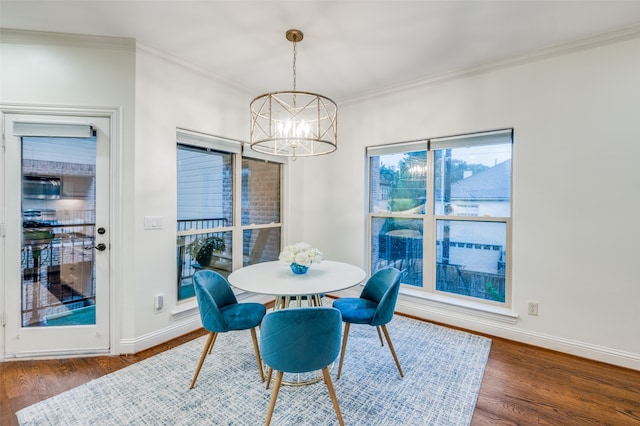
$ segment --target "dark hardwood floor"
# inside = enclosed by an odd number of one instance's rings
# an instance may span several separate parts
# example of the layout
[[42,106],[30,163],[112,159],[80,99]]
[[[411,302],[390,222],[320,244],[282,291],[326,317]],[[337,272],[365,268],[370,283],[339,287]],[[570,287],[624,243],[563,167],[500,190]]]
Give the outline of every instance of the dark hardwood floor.
[[[493,342],[472,422],[473,426],[488,425],[640,425],[640,371],[626,369],[489,336]],[[7,426],[17,425],[16,412],[22,408],[67,390],[203,335],[204,331],[200,330],[134,355],[28,361],[11,361],[0,363],[0,425]]]

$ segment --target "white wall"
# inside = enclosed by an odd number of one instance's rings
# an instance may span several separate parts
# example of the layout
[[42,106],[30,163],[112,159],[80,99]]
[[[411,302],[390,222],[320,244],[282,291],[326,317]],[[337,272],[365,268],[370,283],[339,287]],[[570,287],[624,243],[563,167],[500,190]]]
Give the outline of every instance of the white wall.
[[[515,129],[513,168],[513,312],[519,315],[516,321],[499,315],[486,315],[472,309],[456,307],[437,301],[400,296],[398,309],[430,319],[637,369],[640,369],[640,283],[637,260],[640,231],[636,215],[639,208],[640,148],[640,38],[550,57],[533,62],[424,85],[340,107],[339,149],[333,155],[305,161],[306,192],[314,196],[304,198],[305,240],[323,249],[327,258],[341,259],[366,266],[365,241],[365,146],[511,127]],[[526,315],[527,301],[539,302],[539,317]]]
[[[336,153],[316,158],[300,158],[290,166],[285,184],[287,243],[304,240],[325,251],[325,257],[366,266],[364,146],[508,127],[515,127],[513,219],[513,311],[519,315],[517,320],[450,305],[438,300],[401,296],[398,309],[434,320],[640,369],[640,287],[635,265],[640,228],[637,224],[640,140],[640,39],[635,39],[487,72],[415,87],[375,99],[340,106],[339,148]],[[121,196],[119,209],[122,219],[121,267],[117,272],[119,342],[113,342],[119,352],[138,351],[200,326],[193,304],[176,304],[175,235],[176,127],[242,140],[248,136],[248,106],[251,96],[196,71],[166,59],[140,45],[136,51],[121,47],[98,49],[90,45],[55,43],[12,43],[2,40],[2,103],[121,107],[122,111]],[[150,231],[142,227],[144,215],[163,216],[165,229]],[[165,310],[154,314],[153,297],[161,292],[165,297]],[[539,302],[540,316],[526,316],[527,301]]]
[[[245,140],[249,133],[248,110],[251,95],[238,91],[198,71],[161,56],[143,46],[138,46],[136,58],[136,88],[135,207],[133,237],[136,245],[134,255],[135,265],[131,265],[133,298],[131,302],[135,309],[133,336],[137,340],[130,346],[136,351],[201,326],[197,310],[183,310],[196,305],[192,302],[177,304],[176,253],[176,127],[233,139]],[[143,219],[147,215],[164,217],[164,230],[143,230]],[[153,302],[155,294],[164,294],[166,306],[162,313],[154,313]]]
[[[252,94],[245,94],[193,69],[166,59],[144,46],[137,46],[133,40],[86,37],[42,33],[3,31],[1,97],[1,103],[35,106],[120,108],[121,112],[120,135],[121,150],[116,159],[120,164],[119,186],[116,190],[117,220],[121,226],[117,233],[123,238],[112,246],[111,258],[118,265],[111,282],[118,289],[112,302],[117,315],[112,324],[117,328],[116,339],[112,344],[116,353],[136,352],[202,326],[194,301],[179,307],[176,300],[176,127],[242,140],[248,135],[248,107]],[[164,217],[164,230],[143,230],[143,219],[148,215]],[[156,293],[165,295],[165,309],[155,314],[153,302]]]
[[[53,107],[71,110],[88,108],[93,109],[119,109],[116,119],[120,120],[118,134],[113,136],[113,143],[119,145],[115,160],[118,164],[119,170],[118,182],[131,182],[133,175],[134,119],[135,53],[135,43],[131,39],[84,37],[58,34],[2,30],[2,45],[0,51],[2,68],[0,83],[0,103],[26,107]],[[122,185],[119,202],[115,205],[113,222],[118,229],[111,229],[112,244],[120,245],[119,235],[126,233],[127,224],[132,222],[133,191],[131,185]],[[116,285],[114,305],[119,313],[125,295],[120,291],[126,271],[121,268],[120,258],[131,257],[130,244],[124,244],[122,249],[111,253],[111,262],[118,268],[111,278]],[[118,328],[115,335],[120,336],[122,331]]]

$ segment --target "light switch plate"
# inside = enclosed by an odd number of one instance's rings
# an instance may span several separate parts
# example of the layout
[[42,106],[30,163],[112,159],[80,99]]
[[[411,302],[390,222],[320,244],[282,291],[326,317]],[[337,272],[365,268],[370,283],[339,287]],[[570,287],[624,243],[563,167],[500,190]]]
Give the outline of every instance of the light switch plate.
[[144,229],[147,230],[156,230],[163,229],[163,217],[161,216],[145,216],[144,219]]

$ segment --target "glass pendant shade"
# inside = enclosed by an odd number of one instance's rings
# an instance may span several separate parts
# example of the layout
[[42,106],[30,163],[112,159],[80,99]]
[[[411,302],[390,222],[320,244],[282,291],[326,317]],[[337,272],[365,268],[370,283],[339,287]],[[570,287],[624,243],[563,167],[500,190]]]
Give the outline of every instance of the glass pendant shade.
[[300,157],[326,154],[337,150],[337,105],[330,99],[321,95],[308,92],[292,91],[282,91],[264,94],[254,99],[250,104],[251,116],[251,124],[250,143],[253,150],[264,153],[281,156]]

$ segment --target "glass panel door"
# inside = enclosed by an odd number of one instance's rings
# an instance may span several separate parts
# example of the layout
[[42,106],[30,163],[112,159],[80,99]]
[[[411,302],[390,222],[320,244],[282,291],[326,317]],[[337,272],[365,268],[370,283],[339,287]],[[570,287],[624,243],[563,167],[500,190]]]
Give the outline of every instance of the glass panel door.
[[[46,353],[99,352],[109,349],[109,293],[108,289],[109,239],[108,226],[109,174],[109,118],[85,117],[90,124],[86,135],[75,135],[63,126],[69,126],[69,117],[46,117],[51,120],[43,129],[33,125],[24,117],[7,115],[5,120],[10,136],[7,140],[7,178],[5,182],[6,198],[20,203],[7,203],[7,240],[5,282],[7,290],[7,316],[6,353],[15,356]],[[56,118],[66,125],[56,128]]]
[[95,304],[96,294],[95,281],[94,246],[95,222],[96,136],[83,138],[22,137],[22,243],[21,266],[22,288],[22,323],[23,327],[84,325],[95,324]]

